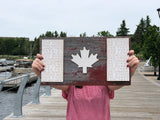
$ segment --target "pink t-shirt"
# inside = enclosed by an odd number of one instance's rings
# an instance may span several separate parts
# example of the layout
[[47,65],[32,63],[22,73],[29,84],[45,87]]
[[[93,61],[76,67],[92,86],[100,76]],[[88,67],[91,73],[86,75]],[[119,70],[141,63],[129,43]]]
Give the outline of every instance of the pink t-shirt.
[[110,120],[110,98],[113,99],[114,95],[114,91],[110,92],[108,91],[108,87],[104,86],[83,86],[83,88],[77,88],[74,86],[70,86],[67,94],[63,91],[62,90],[62,95],[66,100],[67,98],[68,103],[67,108],[67,120]]

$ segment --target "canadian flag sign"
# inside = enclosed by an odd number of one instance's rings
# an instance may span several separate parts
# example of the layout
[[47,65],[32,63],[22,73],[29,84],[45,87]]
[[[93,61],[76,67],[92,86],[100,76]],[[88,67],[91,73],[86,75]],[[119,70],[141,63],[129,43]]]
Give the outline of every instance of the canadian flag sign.
[[41,74],[41,84],[44,85],[52,85],[50,84],[57,85],[105,85],[109,84],[120,85],[129,85],[131,77],[130,76],[130,70],[127,66],[126,60],[127,60],[129,56],[127,54],[130,48],[130,39],[127,37],[114,38],[98,37],[69,37],[65,38],[41,38],[41,53],[44,59],[42,60],[45,65],[45,70]]

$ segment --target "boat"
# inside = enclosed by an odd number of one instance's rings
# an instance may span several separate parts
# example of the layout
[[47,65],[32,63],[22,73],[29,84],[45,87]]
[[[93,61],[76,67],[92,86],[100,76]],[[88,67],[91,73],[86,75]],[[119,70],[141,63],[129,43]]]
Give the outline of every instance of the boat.
[[31,68],[31,66],[33,62],[33,60],[29,59],[16,59],[14,66],[15,67],[20,67],[27,68]]
[[7,60],[5,59],[0,59],[0,66],[7,66]]

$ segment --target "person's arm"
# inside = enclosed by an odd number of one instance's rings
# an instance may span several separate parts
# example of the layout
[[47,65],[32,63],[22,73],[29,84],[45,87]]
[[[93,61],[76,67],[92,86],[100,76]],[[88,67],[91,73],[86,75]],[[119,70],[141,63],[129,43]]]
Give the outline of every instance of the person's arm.
[[123,87],[124,86],[120,86],[108,85],[108,89],[111,91],[117,90]]
[[[131,77],[132,77],[139,64],[139,62],[138,58],[134,55],[134,50],[130,50],[128,54],[130,56],[127,60],[127,64],[128,62],[127,67],[130,67],[131,69]],[[123,87],[122,85],[120,86],[108,85],[108,88],[110,91],[117,90]]]
[[50,85],[51,87],[65,91],[67,94],[68,92],[68,90],[69,86],[65,85]]
[[[41,60],[43,59],[43,56],[39,54],[37,54],[37,57],[33,62],[32,66],[33,70],[38,77],[40,77],[41,72],[45,69],[45,65],[44,64]],[[50,86],[55,88],[58,89],[65,91],[67,94],[69,86],[59,85],[50,85]]]

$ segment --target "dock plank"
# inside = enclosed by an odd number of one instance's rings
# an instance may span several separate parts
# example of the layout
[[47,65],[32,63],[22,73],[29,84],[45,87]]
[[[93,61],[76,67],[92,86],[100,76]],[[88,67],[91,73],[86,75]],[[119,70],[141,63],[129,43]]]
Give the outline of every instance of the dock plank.
[[[160,83],[159,85],[152,82],[147,79],[140,74],[137,70],[132,80],[132,84],[133,85],[124,87],[119,90],[115,91],[115,96],[114,100],[111,100],[111,120],[160,120]],[[66,110],[67,104],[66,100],[62,98],[60,90],[52,89],[52,95],[50,96],[41,96],[40,99],[40,104],[27,104],[27,105],[23,107],[23,111],[24,115],[22,118],[11,118],[11,115],[6,117],[4,120],[54,120],[65,120],[66,118]]]
[[160,120],[160,85],[153,84],[152,82],[147,79],[144,78],[140,72],[136,71],[135,75],[132,79],[132,85],[130,86],[124,87],[119,90],[116,91],[114,100],[111,100],[111,119],[114,120]]

